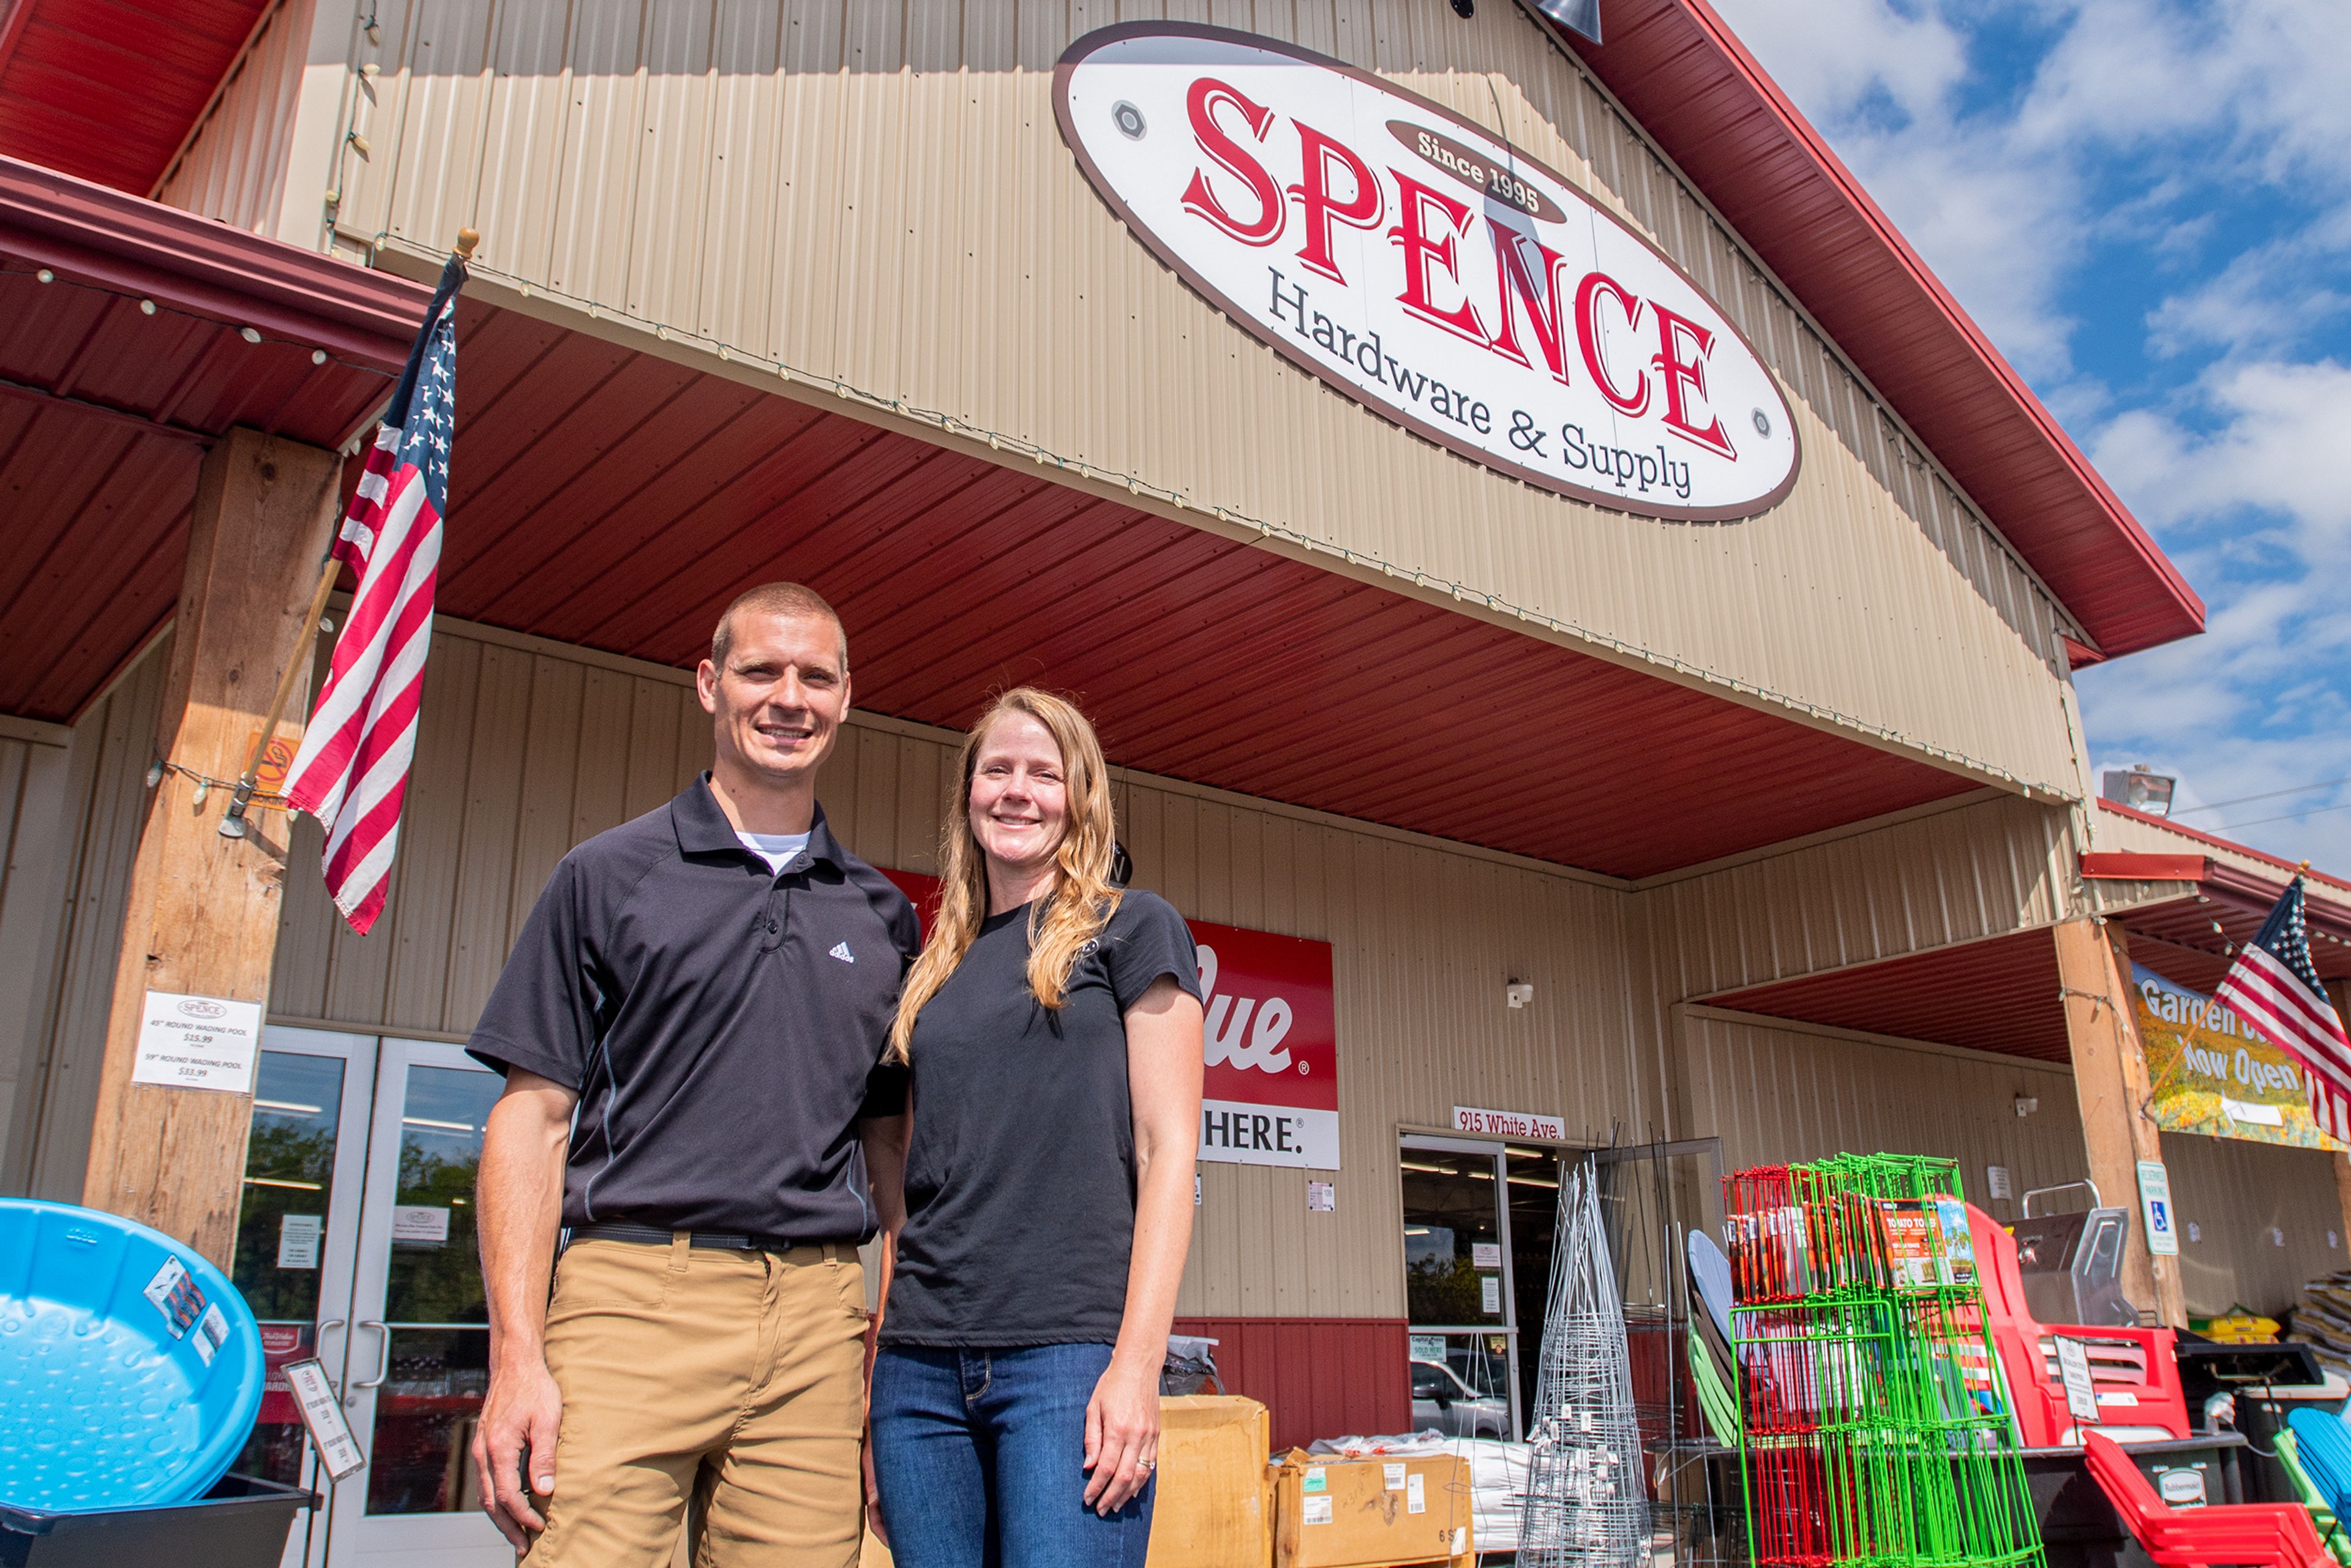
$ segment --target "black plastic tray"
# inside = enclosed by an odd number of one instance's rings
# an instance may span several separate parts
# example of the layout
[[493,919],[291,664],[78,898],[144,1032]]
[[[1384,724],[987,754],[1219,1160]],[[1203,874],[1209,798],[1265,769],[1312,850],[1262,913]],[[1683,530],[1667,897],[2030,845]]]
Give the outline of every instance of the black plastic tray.
[[318,1501],[312,1492],[253,1478],[229,1474],[202,1500],[191,1502],[83,1512],[49,1512],[0,1505],[0,1568],[277,1568],[296,1511]]

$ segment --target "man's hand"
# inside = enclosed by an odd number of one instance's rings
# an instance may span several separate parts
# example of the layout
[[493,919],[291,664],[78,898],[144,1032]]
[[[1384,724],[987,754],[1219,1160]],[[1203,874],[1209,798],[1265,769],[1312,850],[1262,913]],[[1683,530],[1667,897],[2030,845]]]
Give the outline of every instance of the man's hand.
[[577,1092],[517,1067],[508,1068],[505,1090],[488,1115],[475,1199],[489,1323],[492,1377],[471,1449],[483,1499],[492,1521],[519,1552],[528,1545],[527,1534],[546,1528],[528,1493],[552,1493],[562,1398],[544,1356],[544,1328],[561,1206],[570,1118]]
[[558,1386],[543,1363],[524,1364],[495,1372],[471,1447],[480,1490],[490,1520],[518,1552],[528,1548],[528,1534],[544,1531],[545,1520],[532,1506],[529,1493],[549,1497],[554,1490],[557,1439],[562,1404]]
[[1083,1496],[1084,1504],[1106,1518],[1141,1492],[1151,1478],[1160,1427],[1158,1368],[1133,1370],[1114,1360],[1096,1385],[1087,1407],[1083,1467],[1091,1472]]

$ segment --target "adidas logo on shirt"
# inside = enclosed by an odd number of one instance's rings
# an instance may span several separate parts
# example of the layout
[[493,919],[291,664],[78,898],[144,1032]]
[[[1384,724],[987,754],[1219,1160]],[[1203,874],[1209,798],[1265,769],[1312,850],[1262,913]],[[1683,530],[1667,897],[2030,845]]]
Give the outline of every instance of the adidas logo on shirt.
[[853,964],[855,960],[854,956],[845,941],[834,945],[829,951],[829,956],[846,963]]

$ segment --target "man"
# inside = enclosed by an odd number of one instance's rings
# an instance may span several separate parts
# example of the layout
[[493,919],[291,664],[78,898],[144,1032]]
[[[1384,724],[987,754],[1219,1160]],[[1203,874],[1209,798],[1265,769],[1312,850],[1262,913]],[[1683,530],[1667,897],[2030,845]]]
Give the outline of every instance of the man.
[[473,1448],[487,1511],[534,1568],[663,1568],[693,1500],[702,1568],[750,1564],[847,1568],[859,1555],[865,1292],[855,1248],[876,1232],[870,1168],[903,1159],[904,1073],[879,1061],[917,922],[905,896],[831,838],[815,796],[816,777],[851,704],[846,638],[831,606],[806,587],[778,582],[747,591],[720,617],[696,686],[714,729],[713,768],[665,807],[583,842],[563,859],[533,912],[468,1045],[507,1081],[486,1128],[477,1203],[491,1334],[491,1383]]

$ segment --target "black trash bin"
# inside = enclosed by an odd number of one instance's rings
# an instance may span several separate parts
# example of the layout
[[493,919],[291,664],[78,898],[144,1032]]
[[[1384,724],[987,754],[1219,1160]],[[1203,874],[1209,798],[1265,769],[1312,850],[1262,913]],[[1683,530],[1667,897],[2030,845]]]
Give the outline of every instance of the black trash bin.
[[297,1511],[317,1505],[313,1492],[232,1473],[197,1501],[79,1512],[49,1512],[0,1504],[0,1568],[277,1568]]

